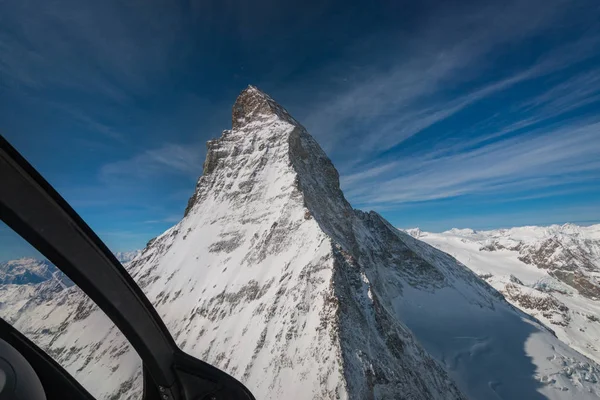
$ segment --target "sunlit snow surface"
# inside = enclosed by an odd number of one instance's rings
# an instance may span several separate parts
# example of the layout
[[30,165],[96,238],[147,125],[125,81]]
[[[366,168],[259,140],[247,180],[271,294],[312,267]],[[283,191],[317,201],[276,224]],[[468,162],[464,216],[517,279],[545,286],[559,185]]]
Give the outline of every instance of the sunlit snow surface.
[[[541,243],[551,238],[557,238],[572,252],[576,246],[584,247],[590,255],[590,262],[598,266],[600,262],[600,257],[595,258],[600,244],[600,226],[582,227],[566,225],[562,226],[513,228],[509,230],[487,231],[459,230],[455,229],[441,233],[430,233],[417,230],[407,230],[410,234],[451,255],[478,274],[504,295],[510,303],[536,318],[553,331],[562,342],[584,354],[596,362],[600,361],[600,302],[583,296],[574,288],[550,275],[547,269],[521,261],[522,255],[539,248]],[[569,392],[573,390],[571,386],[581,384],[584,388],[586,382],[596,385],[599,378],[597,369],[593,362],[580,361],[563,343],[558,345],[537,332],[527,337],[524,348],[536,366],[535,376],[549,386]],[[540,354],[548,343],[555,348],[555,355]],[[490,251],[490,243],[504,243],[505,247]],[[542,390],[548,397],[565,395]],[[551,253],[548,257],[557,257]]]
[[45,351],[70,373],[97,399],[141,399],[142,392],[141,360],[109,318],[77,287],[60,273],[48,262],[29,259],[12,260],[13,271],[31,268],[38,276],[42,275],[39,271],[54,271],[47,280],[40,283],[8,284],[0,285],[0,317],[12,325]]

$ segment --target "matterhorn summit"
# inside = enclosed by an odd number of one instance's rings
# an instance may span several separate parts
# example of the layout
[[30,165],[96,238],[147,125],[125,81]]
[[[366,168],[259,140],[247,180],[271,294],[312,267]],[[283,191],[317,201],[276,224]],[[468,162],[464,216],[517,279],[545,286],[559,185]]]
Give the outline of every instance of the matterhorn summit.
[[376,214],[355,213],[340,191],[338,172],[317,143],[287,111],[255,87],[250,86],[240,94],[233,108],[233,128],[209,143],[204,170],[181,222],[151,243],[132,264],[131,272],[151,298],[162,298],[156,307],[183,348],[220,367],[244,381],[258,398],[369,398],[377,393],[386,398],[405,396],[422,399],[460,397],[460,393],[444,371],[415,341],[407,329],[389,313],[388,305],[380,304],[379,294],[373,291],[366,271],[359,261],[362,245],[370,228],[388,229]]

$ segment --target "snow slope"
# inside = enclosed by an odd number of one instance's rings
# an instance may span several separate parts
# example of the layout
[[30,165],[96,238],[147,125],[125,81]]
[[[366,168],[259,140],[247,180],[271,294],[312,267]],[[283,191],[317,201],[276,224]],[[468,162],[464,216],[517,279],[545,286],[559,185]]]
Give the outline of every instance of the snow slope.
[[[47,260],[38,260],[25,258],[6,262],[2,264],[18,278],[0,285],[0,317],[15,327],[54,358],[58,363],[64,367],[94,396],[99,399],[141,399],[142,389],[141,361],[125,338],[106,315],[69,279],[51,263]],[[36,279],[20,279],[25,276]]]
[[[376,213],[353,210],[340,191],[338,173],[312,136],[279,105],[252,86],[242,92],[233,107],[232,129],[209,143],[204,169],[181,221],[154,240],[126,267],[156,307],[178,343],[185,351],[221,368],[245,383],[259,399],[512,399],[516,398],[589,399],[598,398],[600,366],[564,344],[540,323],[508,304],[496,290],[452,257],[396,229]],[[102,365],[116,365],[131,355],[107,350],[124,345],[111,331],[99,342],[80,335],[72,351],[79,358],[100,360]],[[136,391],[132,381],[126,380],[104,388],[101,398],[110,398],[117,390],[123,399]],[[54,351],[56,342],[76,333],[79,326],[65,323],[60,331],[51,332],[47,347]],[[20,326],[31,334],[43,334],[35,322],[39,314],[35,306]],[[86,308],[77,322],[97,325],[95,311]],[[64,313],[62,301],[53,297],[38,307],[50,307]],[[75,375],[88,374],[96,367],[91,363],[74,371]]]
[[[597,285],[600,274],[600,225],[582,227],[570,224],[545,227],[526,227],[489,231],[475,231],[468,229],[455,229],[441,233],[430,233],[417,230],[408,230],[410,234],[450,254],[482,277],[505,296],[507,300],[517,307],[538,319],[555,332],[560,340],[596,361],[600,363],[600,300],[588,295],[590,285]],[[562,281],[554,270],[565,270],[581,276],[586,276],[590,284],[581,290],[579,286],[570,285],[571,281]],[[544,253],[547,243],[558,243],[554,251]]]

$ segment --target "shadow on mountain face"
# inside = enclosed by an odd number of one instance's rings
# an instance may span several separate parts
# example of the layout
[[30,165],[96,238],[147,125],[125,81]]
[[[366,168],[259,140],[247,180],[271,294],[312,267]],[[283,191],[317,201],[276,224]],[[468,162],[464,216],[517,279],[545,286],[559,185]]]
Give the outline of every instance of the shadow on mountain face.
[[543,385],[536,376],[536,367],[526,351],[527,342],[535,333],[546,333],[539,327],[502,304],[495,309],[491,309],[467,302],[456,289],[443,289],[434,294],[415,291],[408,289],[404,296],[397,299],[394,305],[396,311],[403,321],[413,332],[427,351],[435,357],[445,368],[464,394],[470,399],[547,399],[538,390]]

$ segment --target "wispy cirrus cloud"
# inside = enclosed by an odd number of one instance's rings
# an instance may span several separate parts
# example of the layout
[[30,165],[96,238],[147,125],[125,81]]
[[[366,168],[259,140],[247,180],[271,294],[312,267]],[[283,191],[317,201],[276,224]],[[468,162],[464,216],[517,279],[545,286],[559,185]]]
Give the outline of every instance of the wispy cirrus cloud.
[[[187,49],[177,43],[185,20],[180,5],[160,0],[153,0],[142,3],[110,0],[98,2],[67,0],[49,1],[24,0],[17,2],[0,2],[0,87],[5,92],[4,97],[23,99],[27,107],[60,115],[66,120],[73,120],[81,127],[72,134],[124,143],[132,133],[126,131],[132,121],[123,122],[127,118],[152,119],[139,101],[155,93],[159,81],[169,74],[172,67],[174,50],[184,54]],[[137,110],[124,118],[122,110],[126,107]]]
[[600,139],[600,122],[590,122],[579,126],[567,126],[547,131],[543,130],[523,136],[514,137],[445,156],[427,155],[388,162],[342,178],[342,182],[351,200],[358,204],[371,206],[397,204],[433,200],[470,194],[481,195],[500,195],[509,199],[512,193],[550,189],[574,183],[584,183],[600,179]]
[[143,221],[144,223],[149,224],[159,224],[170,223],[172,224],[180,221],[181,219],[181,214],[176,214],[172,215],[169,215],[162,218]]
[[528,111],[533,110],[537,113],[543,116],[562,114],[597,101],[600,99],[600,71],[596,70],[592,70],[572,76],[565,80],[558,83],[554,86],[538,95],[526,100],[519,106]]
[[0,68],[5,84],[17,85],[24,89],[55,88],[80,90],[88,94],[106,96],[117,102],[129,101],[131,95],[147,89],[153,75],[168,70],[169,56],[181,24],[175,23],[181,18],[180,9],[160,0],[148,2],[147,7],[141,7],[133,1],[127,4],[116,1],[97,2],[84,2],[69,0],[62,0],[55,2],[40,2],[33,0],[26,0],[18,2],[5,2],[2,6],[0,42],[2,57]]
[[[584,15],[569,2],[558,0],[549,2],[524,2],[480,3],[467,10],[442,8],[407,39],[386,42],[385,63],[379,63],[377,57],[369,66],[354,68],[347,64],[336,64],[324,72],[335,77],[330,86],[314,88],[316,100],[303,108],[305,127],[318,138],[339,168],[347,196],[356,206],[392,209],[402,204],[471,195],[531,198],[573,193],[600,181],[600,166],[596,160],[600,147],[600,129],[588,107],[600,102],[600,84],[597,69],[600,26],[592,16],[598,14],[598,7],[587,2],[589,15]],[[572,33],[569,39],[514,59],[507,58],[515,48],[528,46],[546,35],[555,35],[563,29]],[[572,30],[578,25],[582,27],[575,35]]]
[[[600,31],[592,28],[584,35],[541,54],[528,61],[522,61],[502,74],[494,73],[494,60],[504,56],[505,47],[532,40],[557,27],[566,24],[566,15],[573,11],[565,1],[557,0],[549,2],[511,2],[473,5],[472,9],[442,8],[410,38],[402,38],[397,47],[391,45],[382,51],[387,59],[383,68],[376,58],[370,66],[356,71],[349,65],[338,65],[327,70],[327,74],[348,76],[329,90],[317,88],[316,96],[321,99],[302,111],[306,114],[305,125],[343,165],[342,170],[368,161],[379,153],[392,149],[437,124],[458,115],[468,107],[525,84],[550,76],[594,57],[600,41]],[[505,126],[506,134],[518,129],[518,124],[532,125],[533,121],[513,121],[513,127]],[[568,105],[572,109],[585,104],[583,99],[581,103]],[[576,85],[584,82],[571,82]]]
[[128,159],[113,162],[106,164],[100,169],[99,176],[101,181],[110,183],[123,182],[132,182],[137,180],[141,180],[145,181],[175,174],[197,177],[202,170],[203,154],[202,147],[198,144],[185,145],[169,143],[159,148],[144,151]]

